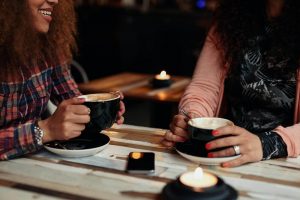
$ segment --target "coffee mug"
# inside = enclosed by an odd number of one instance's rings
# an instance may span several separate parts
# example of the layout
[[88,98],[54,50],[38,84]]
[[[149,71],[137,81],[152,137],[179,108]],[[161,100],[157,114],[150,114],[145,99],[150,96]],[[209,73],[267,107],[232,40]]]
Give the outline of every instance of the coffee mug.
[[117,117],[117,114],[120,108],[120,94],[118,93],[99,93],[95,94],[92,94],[82,95],[77,98],[84,98],[85,100],[84,105],[88,107],[90,110],[90,122],[86,124],[86,129],[82,132],[86,133],[91,132],[96,132],[98,133],[103,130],[111,127],[115,121]]
[[[219,137],[216,137],[212,135],[212,131],[218,128],[229,125],[233,125],[235,124],[231,121],[223,118],[211,117],[202,117],[198,118],[194,118],[189,120],[188,123],[188,140],[179,145],[184,151],[186,153],[191,155],[203,157],[207,157],[208,153],[212,151],[207,151],[205,147],[206,143],[207,143],[217,138],[221,138],[223,136]],[[218,151],[225,148],[214,149],[213,151]]]

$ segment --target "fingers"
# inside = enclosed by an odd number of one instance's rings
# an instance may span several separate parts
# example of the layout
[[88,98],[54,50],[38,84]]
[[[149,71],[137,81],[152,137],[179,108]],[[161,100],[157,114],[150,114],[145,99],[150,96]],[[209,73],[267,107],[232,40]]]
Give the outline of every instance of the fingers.
[[175,144],[175,142],[170,141],[163,139],[161,142],[161,144],[167,147],[173,147]]
[[68,121],[75,123],[81,124],[85,124],[89,122],[90,122],[90,116],[88,115],[70,115],[70,118],[69,116]]
[[172,142],[183,142],[187,139],[178,135],[173,134],[171,131],[167,131],[165,134],[164,138],[169,141]]
[[187,128],[187,122],[185,121],[186,119],[186,117],[182,115],[175,115],[171,124],[170,125],[171,130],[172,130],[176,127],[186,130]]
[[230,156],[234,156],[236,155],[234,150],[233,147],[228,147],[228,148],[218,151],[208,153],[208,157],[211,158],[226,157]]
[[125,105],[123,101],[120,101],[120,110],[118,112],[118,116],[122,116],[125,112],[126,108],[125,110]]
[[242,127],[227,125],[229,126],[225,126],[212,131],[212,134],[216,137],[228,135],[238,135],[242,133],[243,132],[245,132],[245,129],[241,128]]
[[236,167],[244,164],[249,162],[247,158],[247,156],[245,156],[241,155],[239,158],[226,162],[225,162],[221,164],[223,168],[224,167],[227,168],[232,167]]
[[212,150],[217,148],[226,147],[232,146],[240,144],[240,138],[237,136],[227,136],[229,137],[218,138],[220,139],[215,139],[210,142],[207,143],[205,147],[206,147],[207,150]]
[[118,117],[118,119],[116,121],[117,124],[119,125],[124,123],[124,118],[125,117],[122,116]]
[[73,113],[77,115],[89,115],[91,111],[90,108],[86,107],[88,106],[80,105],[70,105],[68,106],[67,106],[66,110]]

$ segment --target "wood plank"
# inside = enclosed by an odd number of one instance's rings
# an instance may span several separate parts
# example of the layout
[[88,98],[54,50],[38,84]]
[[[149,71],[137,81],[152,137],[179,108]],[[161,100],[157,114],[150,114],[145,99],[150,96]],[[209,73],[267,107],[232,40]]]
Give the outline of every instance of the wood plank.
[[[75,171],[82,169],[76,166],[76,170],[72,170],[75,167],[63,165],[61,168],[55,167],[51,167],[51,165],[59,165],[47,163],[46,165],[39,161],[33,161],[31,162],[22,162],[22,169],[19,168],[18,162],[7,162],[0,166],[0,178],[5,180],[12,181],[23,184],[28,184],[35,187],[46,188],[52,188],[54,191],[66,193],[70,195],[74,195],[79,194],[85,198],[118,199],[132,199],[132,196],[125,196],[123,192],[140,192],[142,195],[136,198],[141,199],[146,199],[142,193],[153,193],[153,195],[159,194],[165,183],[158,181],[136,177],[128,176],[112,173],[90,170],[83,169],[80,173]],[[139,188],[135,187],[137,183],[139,183]]]
[[66,198],[64,198],[52,197],[45,194],[38,193],[22,190],[14,188],[9,188],[1,186],[0,187],[0,198],[4,200],[16,200],[20,199],[25,200],[61,200]]

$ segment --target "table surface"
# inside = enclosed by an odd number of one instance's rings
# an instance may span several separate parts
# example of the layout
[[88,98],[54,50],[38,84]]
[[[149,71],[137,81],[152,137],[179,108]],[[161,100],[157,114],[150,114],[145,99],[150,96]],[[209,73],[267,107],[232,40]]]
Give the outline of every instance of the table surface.
[[186,87],[189,83],[191,79],[189,77],[179,76],[171,76],[172,83],[169,87],[161,88],[153,88],[150,83],[155,75],[138,73],[125,72],[118,74],[98,79],[96,79],[86,83],[82,83],[78,85],[81,92],[86,94],[88,93],[109,92],[118,90],[123,92],[123,93],[126,98],[139,99],[143,99],[161,102],[178,102],[180,99]]
[[[165,185],[169,182],[174,180],[181,174],[189,170],[194,170],[198,165],[182,157],[175,152],[160,145],[161,139],[166,130],[144,127],[125,125],[115,125],[110,129],[102,132],[111,138],[110,145],[102,151],[93,156],[81,158],[64,158],[53,154],[45,150],[35,154],[21,158],[8,161],[2,161],[0,164],[0,199],[79,199],[83,200],[102,199],[120,199],[124,200],[141,199],[159,199],[159,195]],[[219,166],[208,166],[200,165],[206,171],[216,174],[222,178],[230,185],[238,190],[240,200],[257,199],[299,199],[300,195],[300,158],[290,158],[286,159],[282,159],[263,161],[234,168],[222,168]],[[155,161],[156,169],[155,174],[151,176],[141,175],[130,175],[125,172],[127,154],[132,151],[150,151],[155,152]]]

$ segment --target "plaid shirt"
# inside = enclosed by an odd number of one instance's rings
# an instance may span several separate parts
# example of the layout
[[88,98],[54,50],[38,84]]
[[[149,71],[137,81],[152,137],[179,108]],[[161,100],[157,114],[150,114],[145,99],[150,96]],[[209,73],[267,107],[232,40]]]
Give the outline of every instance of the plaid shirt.
[[80,94],[76,84],[70,74],[70,69],[66,66],[60,66],[56,67],[49,67],[42,70],[39,67],[32,69],[36,72],[19,82],[1,82],[0,85],[0,160],[10,159],[25,154],[37,151],[42,147],[38,145],[35,135],[34,130],[35,123],[40,119],[42,114],[46,109],[49,99],[57,105],[63,100],[71,98]]

